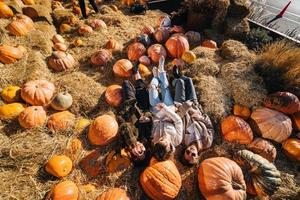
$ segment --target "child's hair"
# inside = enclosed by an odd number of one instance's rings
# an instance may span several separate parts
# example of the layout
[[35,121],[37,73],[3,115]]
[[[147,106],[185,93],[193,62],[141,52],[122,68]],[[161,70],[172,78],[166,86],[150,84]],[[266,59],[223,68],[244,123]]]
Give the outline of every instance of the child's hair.
[[191,167],[195,165],[194,164],[190,163],[186,160],[184,155],[185,153],[186,147],[181,153],[180,158],[179,158],[181,163],[185,166]]
[[154,147],[154,156],[158,159],[156,160],[162,161],[168,159],[170,157],[171,157],[172,152],[171,147],[168,147],[160,143],[156,143]]

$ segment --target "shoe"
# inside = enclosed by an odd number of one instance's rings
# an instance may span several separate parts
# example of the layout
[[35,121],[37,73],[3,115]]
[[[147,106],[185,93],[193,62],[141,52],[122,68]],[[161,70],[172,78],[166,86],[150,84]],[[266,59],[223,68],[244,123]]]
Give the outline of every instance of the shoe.
[[178,79],[178,77],[179,79],[182,75],[179,69],[175,64],[173,67],[173,73],[174,77]]
[[153,67],[152,71],[153,77],[158,77],[158,68],[157,67]]
[[137,73],[139,69],[139,64],[140,63],[136,62],[133,67],[133,69],[132,67],[133,75],[137,74]]

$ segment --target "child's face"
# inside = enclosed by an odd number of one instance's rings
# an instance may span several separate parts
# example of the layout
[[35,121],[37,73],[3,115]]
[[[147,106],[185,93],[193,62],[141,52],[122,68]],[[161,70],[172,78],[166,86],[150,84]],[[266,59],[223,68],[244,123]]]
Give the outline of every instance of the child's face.
[[132,154],[134,155],[135,159],[140,160],[141,160],[145,159],[146,151],[146,150],[143,144],[139,142],[137,142],[133,147],[131,150]]
[[186,160],[191,164],[195,164],[197,163],[199,158],[198,151],[195,145],[190,145],[185,151],[184,156],[185,160]]

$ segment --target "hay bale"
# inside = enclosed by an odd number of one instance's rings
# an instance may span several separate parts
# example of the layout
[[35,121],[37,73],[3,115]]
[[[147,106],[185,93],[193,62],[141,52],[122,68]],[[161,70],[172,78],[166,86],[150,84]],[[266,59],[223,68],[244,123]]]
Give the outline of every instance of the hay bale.
[[224,33],[228,36],[232,38],[242,38],[246,36],[250,31],[250,28],[248,20],[245,18],[241,20],[240,19],[232,18],[226,18],[224,28],[225,26],[225,30]]
[[207,3],[213,5],[214,5],[215,9],[214,11],[215,13],[211,23],[213,29],[218,30],[222,30],[223,24],[227,14],[229,6],[230,6],[230,0],[208,0]]
[[227,17],[237,18],[241,19],[246,17],[250,12],[250,1],[248,0],[231,0],[230,3],[230,7],[229,5]]
[[229,60],[244,59],[253,59],[253,57],[254,55],[250,53],[247,47],[242,43],[238,41],[234,40],[228,40],[224,42],[223,42],[221,47],[220,48],[220,55],[225,59]]
[[195,53],[196,57],[199,58],[208,59],[213,61],[217,63],[221,61],[222,58],[219,55],[217,51],[217,49],[208,48],[200,46],[199,46],[191,51],[194,53]]
[[202,75],[212,76],[216,76],[219,72],[220,70],[217,64],[213,61],[209,59],[205,58],[204,59],[200,58],[196,60],[195,60],[188,69],[187,74],[189,75],[187,76],[196,77]]

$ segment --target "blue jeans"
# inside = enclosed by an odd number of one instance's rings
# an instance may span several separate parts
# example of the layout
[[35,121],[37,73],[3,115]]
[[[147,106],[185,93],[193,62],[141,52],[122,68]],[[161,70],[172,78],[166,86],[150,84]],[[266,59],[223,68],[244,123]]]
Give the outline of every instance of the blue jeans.
[[197,98],[194,85],[192,79],[188,77],[184,76],[182,76],[178,79],[174,79],[172,84],[175,88],[175,96],[174,101],[180,103],[184,103],[185,101],[192,100],[192,101],[197,100]]

